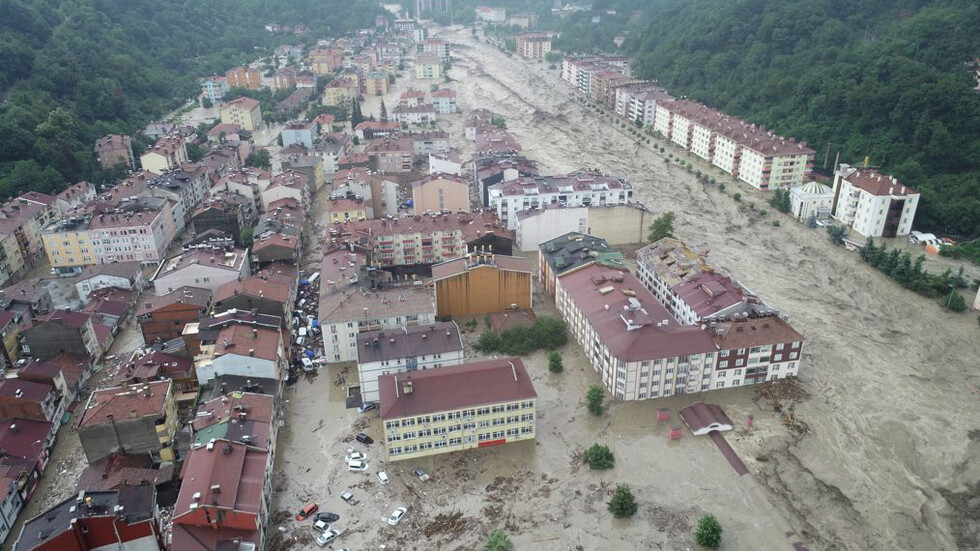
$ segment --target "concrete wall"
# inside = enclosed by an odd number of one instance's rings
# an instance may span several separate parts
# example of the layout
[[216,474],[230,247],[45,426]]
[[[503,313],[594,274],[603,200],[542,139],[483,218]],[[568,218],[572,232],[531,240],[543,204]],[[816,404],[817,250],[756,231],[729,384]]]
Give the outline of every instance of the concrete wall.
[[649,226],[654,219],[651,212],[633,206],[621,205],[603,207],[589,207],[588,212],[588,234],[604,239],[611,245],[620,245],[641,243],[645,242]]
[[573,231],[587,233],[589,209],[585,207],[574,207],[576,208],[552,209],[539,210],[531,216],[517,219],[515,233],[518,250],[525,252],[532,251],[537,251],[539,244]]

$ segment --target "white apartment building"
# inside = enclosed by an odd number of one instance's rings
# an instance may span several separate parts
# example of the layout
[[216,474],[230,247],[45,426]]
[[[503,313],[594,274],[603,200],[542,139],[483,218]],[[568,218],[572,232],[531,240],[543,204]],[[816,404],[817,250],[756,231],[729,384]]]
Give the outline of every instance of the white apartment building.
[[378,377],[382,375],[402,373],[458,365],[464,362],[464,353],[458,326],[453,322],[440,322],[435,324],[362,332],[357,335],[357,360],[362,403],[371,403],[379,401]]
[[899,182],[893,177],[881,174],[872,169],[863,169],[842,163],[834,174],[832,216],[865,237],[892,237],[908,235],[911,231],[919,198],[919,193]]
[[567,175],[557,175],[546,177],[523,177],[493,185],[488,189],[489,206],[506,225],[509,230],[517,229],[517,212],[535,209],[542,209],[552,205],[571,207],[625,204],[632,200],[633,189],[630,184],[621,179],[603,174],[597,171],[584,169]]

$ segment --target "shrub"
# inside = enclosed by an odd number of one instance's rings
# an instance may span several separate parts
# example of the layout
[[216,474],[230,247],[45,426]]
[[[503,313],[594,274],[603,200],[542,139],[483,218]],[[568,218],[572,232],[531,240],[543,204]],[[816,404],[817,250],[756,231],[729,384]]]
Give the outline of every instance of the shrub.
[[713,515],[705,515],[699,519],[695,534],[695,541],[700,545],[711,549],[715,549],[721,545],[721,538],[723,530],[720,524]]
[[737,192],[732,195],[732,198],[737,202],[741,201],[741,194]]
[[605,391],[603,387],[598,385],[593,385],[588,390],[586,396],[586,401],[587,409],[594,415],[599,416],[603,414],[604,410],[603,404],[605,396]]
[[768,213],[769,212],[765,209],[760,209],[759,214],[759,215],[764,216],[766,216]]
[[632,517],[637,512],[638,508],[637,503],[628,485],[618,485],[611,500],[608,504],[609,511],[617,518],[623,518]]
[[509,355],[526,355],[540,349],[555,349],[564,346],[567,342],[566,324],[560,319],[548,316],[540,316],[531,327],[513,327],[501,332],[486,331],[480,337],[475,347],[478,351],[486,353],[498,352]]
[[556,350],[552,350],[548,356],[549,371],[553,373],[559,373],[563,372],[563,361],[560,353]]
[[594,444],[583,453],[583,462],[589,465],[590,469],[595,470],[607,470],[613,468],[615,461],[614,455],[606,445]]
[[954,312],[964,312],[967,308],[967,303],[962,295],[954,290],[951,290],[949,295],[942,301],[945,308]]
[[777,227],[781,226],[780,225],[780,221],[778,220],[773,220],[772,222],[772,226]]
[[718,184],[718,188],[720,191],[724,191],[726,188],[725,182],[724,184],[723,182]]
[[828,237],[831,243],[836,245],[843,244],[843,239],[847,234],[847,230],[845,226],[841,225],[828,225],[827,228]]
[[504,530],[500,529],[492,531],[485,546],[485,551],[509,551],[514,548],[511,541]]

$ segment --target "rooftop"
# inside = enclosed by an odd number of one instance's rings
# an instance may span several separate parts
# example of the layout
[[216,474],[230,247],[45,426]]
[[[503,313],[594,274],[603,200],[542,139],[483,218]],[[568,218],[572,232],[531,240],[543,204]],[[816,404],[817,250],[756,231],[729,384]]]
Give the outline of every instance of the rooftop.
[[393,375],[383,375],[379,377],[381,419],[392,419],[499,403],[533,399],[537,396],[532,382],[521,359],[517,357],[511,357]]
[[713,339],[718,349],[729,350],[782,343],[804,342],[804,337],[786,322],[776,315],[757,318],[751,318],[734,321],[719,322],[714,326]]
[[170,393],[171,385],[171,380],[163,380],[143,383],[133,386],[121,386],[96,390],[91,395],[79,422],[79,427],[97,426],[108,421],[110,417],[117,421],[148,416],[158,416],[166,414],[166,397]]
[[660,276],[668,287],[673,288],[693,275],[716,270],[706,259],[706,253],[701,253],[691,248],[681,240],[667,237],[637,250],[637,263],[643,265],[649,270]]
[[279,357],[279,349],[283,335],[279,330],[261,326],[253,326],[241,323],[232,323],[222,329],[214,346],[214,358],[229,354],[246,355],[275,362]]
[[495,191],[505,196],[530,195],[618,190],[632,191],[632,185],[619,178],[608,176],[594,170],[583,169],[567,175],[523,177],[490,186],[491,194]]
[[51,431],[52,423],[45,421],[16,417],[0,421],[0,456],[11,456],[32,461],[36,460],[45,450],[43,443],[46,442]]
[[257,100],[246,97],[241,97],[227,102],[225,107],[222,109],[234,106],[240,106],[250,110],[257,108],[261,103]]
[[709,332],[697,326],[682,326],[633,275],[624,270],[612,269],[597,263],[560,276],[560,284],[614,357],[623,361],[632,362],[710,352],[717,350]]
[[22,399],[40,403],[44,401],[54,389],[53,385],[46,383],[34,382],[16,378],[0,379],[0,396],[11,398]]
[[153,312],[174,304],[190,304],[202,309],[206,308],[211,303],[212,291],[208,289],[186,286],[179,288],[172,292],[163,295],[151,296],[144,296],[137,315],[141,315]]
[[77,283],[100,275],[120,277],[134,282],[141,272],[142,269],[141,262],[117,262],[106,264],[98,264],[85,267],[81,273],[73,279]]
[[919,193],[912,188],[902,184],[893,177],[881,174],[874,169],[853,167],[849,165],[842,164],[839,170],[843,178],[852,185],[876,196],[905,196],[916,195]]
[[275,396],[234,391],[201,404],[198,408],[193,424],[195,442],[203,445],[213,439],[225,439],[235,442],[241,442],[259,448],[268,449],[275,406]]
[[216,304],[239,295],[258,297],[285,304],[294,299],[294,290],[297,279],[297,273],[295,267],[279,263],[275,263],[251,276],[224,284],[215,291],[212,301]]
[[410,357],[445,353],[463,350],[459,329],[454,322],[441,322],[433,324],[365,332],[357,334],[357,363],[368,363]]
[[534,272],[528,258],[493,254],[489,253],[470,253],[463,257],[432,265],[432,277],[434,281],[456,276],[476,268],[489,267],[504,271],[520,272],[529,274]]
[[172,480],[174,473],[173,467],[164,467],[157,469],[152,468],[152,459],[148,454],[142,455],[132,455],[112,454],[89,465],[83,470],[76,486],[76,490],[89,492],[117,490],[125,486],[154,486]]
[[162,264],[155,277],[163,277],[173,272],[198,264],[214,269],[225,270],[241,273],[246,259],[246,250],[237,248],[229,249],[198,249],[186,252],[168,259]]
[[574,270],[591,262],[597,261],[619,266],[623,266],[623,255],[611,247],[604,239],[577,232],[570,232],[539,244],[540,253],[556,275]]
[[119,366],[118,370],[113,379],[115,384],[122,385],[128,382],[135,383],[163,378],[175,380],[193,378],[193,362],[188,358],[159,351],[154,351]]
[[411,183],[412,188],[414,189],[435,181],[446,181],[464,186],[469,187],[469,180],[465,178],[452,174],[437,172],[426,176]]
[[331,236],[368,245],[373,240],[384,239],[390,236],[442,232],[461,232],[463,240],[468,243],[488,234],[492,234],[508,239],[513,239],[513,235],[499,220],[493,212],[485,212],[405,215],[399,217],[354,221],[333,225],[330,229]]
[[267,456],[267,452],[248,447],[244,444],[218,440],[211,446],[202,446],[191,449],[185,460],[182,472],[182,483],[174,511],[174,523],[180,523],[181,517],[190,513],[198,507],[212,507],[258,514],[261,508]]

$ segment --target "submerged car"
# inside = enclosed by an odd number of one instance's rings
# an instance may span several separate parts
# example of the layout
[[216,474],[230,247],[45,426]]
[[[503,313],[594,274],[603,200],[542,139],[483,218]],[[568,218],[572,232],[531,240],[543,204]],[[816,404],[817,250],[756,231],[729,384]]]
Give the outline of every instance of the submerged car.
[[395,509],[391,515],[388,520],[388,524],[392,526],[398,525],[400,521],[404,516],[407,512],[407,508],[403,507],[398,507],[400,508]]

